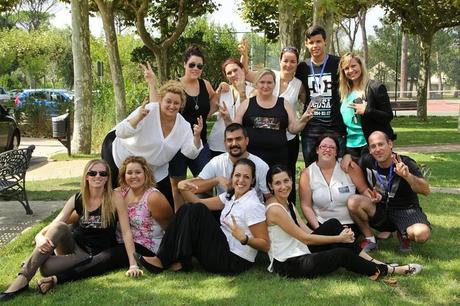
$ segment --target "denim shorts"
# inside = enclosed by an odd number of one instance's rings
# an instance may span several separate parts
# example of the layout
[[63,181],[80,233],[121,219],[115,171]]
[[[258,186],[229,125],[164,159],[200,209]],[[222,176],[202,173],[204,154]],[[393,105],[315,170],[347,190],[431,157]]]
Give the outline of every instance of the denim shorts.
[[198,175],[204,167],[211,159],[211,155],[209,147],[207,143],[203,145],[203,148],[195,159],[189,159],[179,151],[173,158],[169,163],[169,176],[172,178],[181,179],[186,178],[187,174],[187,167],[189,168],[195,178]]

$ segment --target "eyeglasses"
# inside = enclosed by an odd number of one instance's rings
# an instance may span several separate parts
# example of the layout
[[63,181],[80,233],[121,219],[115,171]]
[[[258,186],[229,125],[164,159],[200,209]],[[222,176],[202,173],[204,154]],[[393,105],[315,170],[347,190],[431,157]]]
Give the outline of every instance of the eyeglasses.
[[336,149],[336,147],[334,146],[324,145],[320,145],[319,148],[320,149],[324,151],[328,150],[333,151],[337,150]]
[[197,69],[202,70],[203,68],[203,64],[198,64],[191,62],[193,63],[189,63],[188,66],[191,70],[192,69],[196,67]]
[[97,176],[98,173],[100,177],[106,177],[108,176],[108,172],[106,171],[92,171],[92,170],[87,172],[87,175],[93,177]]
[[289,47],[285,47],[282,49],[282,53],[289,52],[293,52],[297,54],[299,54],[299,52],[297,48],[292,46],[287,46]]

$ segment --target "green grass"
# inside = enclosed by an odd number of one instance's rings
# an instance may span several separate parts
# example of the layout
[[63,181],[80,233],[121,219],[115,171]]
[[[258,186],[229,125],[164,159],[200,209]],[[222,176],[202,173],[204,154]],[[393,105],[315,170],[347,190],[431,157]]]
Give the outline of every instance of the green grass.
[[35,181],[27,181],[26,184],[27,195],[29,200],[44,200],[48,201],[61,200],[66,200],[73,194],[80,190],[80,178],[78,177],[76,178],[54,179]]
[[69,157],[67,153],[58,153],[53,155],[49,158],[55,161],[64,161],[75,160],[79,160],[84,159],[82,160],[100,159],[100,155],[99,153],[85,154],[73,154],[70,156]]
[[396,146],[401,146],[412,145],[433,144],[460,143],[460,134],[458,131],[458,117],[430,116],[428,122],[419,122],[415,116],[395,117],[391,123],[397,134]]
[[[433,226],[433,234],[429,242],[424,245],[413,245],[413,252],[409,255],[404,255],[396,251],[397,245],[396,238],[381,244],[381,250],[374,254],[376,258],[399,263],[417,262],[426,266],[421,274],[411,277],[397,276],[398,286],[391,287],[382,282],[373,282],[364,277],[347,272],[338,272],[328,276],[312,280],[288,280],[266,272],[267,261],[266,256],[259,258],[256,267],[244,274],[233,277],[226,277],[209,274],[199,270],[191,273],[174,273],[168,272],[154,276],[147,273],[142,279],[130,279],[124,276],[124,271],[116,271],[103,276],[60,285],[46,296],[41,296],[32,290],[13,300],[11,305],[49,305],[53,304],[82,305],[92,304],[145,305],[149,304],[162,305],[186,305],[190,304],[207,305],[332,305],[458,305],[460,301],[460,241],[460,227],[458,221],[460,217],[460,206],[456,195],[434,194],[422,199],[422,205]],[[25,259],[32,249],[30,242],[37,231],[50,220],[36,226],[5,247],[0,250],[0,289],[6,288],[16,274],[20,263]],[[30,283],[34,289],[37,277]]]
[[460,167],[460,152],[455,152],[453,153],[410,153],[409,156],[415,160],[416,160],[419,165],[427,165],[430,169],[430,174],[427,178],[431,186],[450,187],[460,187],[460,182],[458,174]]

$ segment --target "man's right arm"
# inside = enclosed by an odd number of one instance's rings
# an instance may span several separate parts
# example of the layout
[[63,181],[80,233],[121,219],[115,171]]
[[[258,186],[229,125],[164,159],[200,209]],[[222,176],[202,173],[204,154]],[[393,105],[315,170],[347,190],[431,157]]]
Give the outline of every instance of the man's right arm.
[[193,179],[193,183],[198,187],[194,192],[195,193],[202,193],[207,192],[212,190],[212,188],[219,184],[222,184],[222,180],[225,180],[225,178],[217,176],[217,177],[210,178],[208,179],[204,179],[200,177]]

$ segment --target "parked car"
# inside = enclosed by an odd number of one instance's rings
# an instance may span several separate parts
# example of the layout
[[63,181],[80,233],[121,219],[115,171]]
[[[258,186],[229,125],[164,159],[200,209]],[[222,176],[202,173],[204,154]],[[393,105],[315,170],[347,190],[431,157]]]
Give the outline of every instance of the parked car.
[[66,112],[66,110],[73,110],[73,93],[67,90],[63,89],[27,89],[17,95],[16,102],[16,107],[18,110],[22,110],[26,108],[30,105],[30,107],[39,108],[43,108],[48,116],[54,117],[62,114]]
[[0,153],[9,150],[14,149],[19,147],[21,134],[18,126],[16,121],[14,117],[10,112],[11,112],[0,104]]
[[8,103],[11,101],[11,97],[10,95],[4,88],[0,87],[0,104],[1,104],[6,107],[6,106],[10,106],[9,105]]

